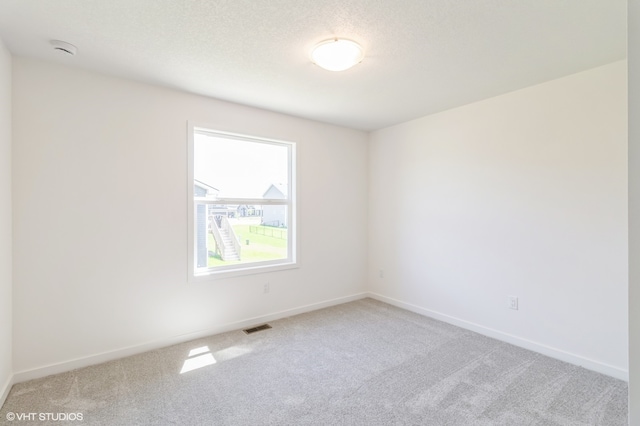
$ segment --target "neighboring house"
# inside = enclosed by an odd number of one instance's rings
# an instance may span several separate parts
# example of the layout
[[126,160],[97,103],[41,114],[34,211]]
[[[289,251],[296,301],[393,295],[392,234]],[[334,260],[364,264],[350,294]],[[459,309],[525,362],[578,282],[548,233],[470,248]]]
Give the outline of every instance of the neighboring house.
[[[232,242],[238,239],[226,219],[236,217],[236,215],[245,216],[253,214],[257,211],[253,206],[244,206],[220,204],[204,204],[198,203],[195,210],[196,218],[196,263],[198,268],[204,268],[208,266],[208,259],[211,252],[219,253],[223,260],[240,259],[240,250]],[[194,179],[194,199],[216,200],[219,193],[218,189],[201,181]],[[216,241],[214,247],[209,247],[209,232]]]
[[[215,205],[196,204],[196,225],[197,267],[206,267],[208,263],[207,232],[208,228],[213,224]],[[218,189],[198,180],[194,180],[194,197],[215,198],[219,191]]]
[[[200,197],[212,199],[216,199],[218,195],[219,191],[218,189],[198,180],[194,180],[194,197]],[[214,216],[218,215],[232,217],[233,213],[236,209],[231,206],[224,205],[208,204],[207,207],[207,215],[209,216],[209,220],[212,221]]]
[[262,216],[262,210],[252,205],[240,205],[236,208],[239,217],[253,217]]
[[194,197],[200,197],[215,198],[219,192],[218,189],[198,180],[194,180]]
[[[263,205],[262,225],[281,227],[288,227],[287,214],[287,205]],[[267,190],[264,193],[262,198],[267,199],[285,199],[287,196],[288,189],[286,185],[278,184],[271,184]]]

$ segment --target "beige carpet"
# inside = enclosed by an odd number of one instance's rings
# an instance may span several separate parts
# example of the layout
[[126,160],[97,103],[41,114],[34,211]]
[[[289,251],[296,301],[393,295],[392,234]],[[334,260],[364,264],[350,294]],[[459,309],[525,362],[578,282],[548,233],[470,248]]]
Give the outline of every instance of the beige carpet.
[[[15,385],[0,413],[0,423],[25,425],[327,425],[627,425],[627,383],[369,299],[363,300],[272,322],[272,329],[245,336],[241,331],[225,333],[95,366]],[[26,413],[46,416],[30,420],[5,420]],[[74,421],[64,421],[65,416],[76,416]]]

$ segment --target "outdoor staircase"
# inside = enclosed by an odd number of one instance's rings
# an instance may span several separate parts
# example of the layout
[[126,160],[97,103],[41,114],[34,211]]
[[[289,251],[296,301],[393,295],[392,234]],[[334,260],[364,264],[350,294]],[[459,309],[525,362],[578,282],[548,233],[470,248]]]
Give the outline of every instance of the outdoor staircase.
[[235,260],[240,260],[240,257],[236,250],[232,239],[233,237],[229,235],[229,232],[225,229],[219,227],[219,231],[222,238],[222,247],[220,247],[221,255],[222,259],[226,261]]

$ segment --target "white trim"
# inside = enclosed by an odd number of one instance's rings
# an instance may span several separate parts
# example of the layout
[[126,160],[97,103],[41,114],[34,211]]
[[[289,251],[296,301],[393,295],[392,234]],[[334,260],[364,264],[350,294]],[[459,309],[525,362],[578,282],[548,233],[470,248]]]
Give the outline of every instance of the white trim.
[[566,362],[625,381],[629,382],[629,371],[598,361],[587,358],[536,342],[490,328],[425,308],[375,293],[370,292],[366,294],[372,298],[391,305],[425,316],[439,320],[508,343]]
[[237,198],[218,198],[214,199],[203,197],[194,197],[194,204],[200,204],[227,205],[289,205],[289,199],[281,199]]
[[187,256],[188,260],[187,265],[187,280],[189,283],[193,282],[194,273],[196,264],[195,255],[195,239],[193,225],[195,212],[194,211],[194,187],[193,183],[194,167],[194,134],[195,124],[187,121],[187,201],[187,230]]
[[353,295],[337,298],[256,317],[249,318],[237,322],[229,323],[199,331],[160,339],[141,344],[80,358],[70,360],[14,373],[12,383],[13,384],[61,373],[126,357],[161,348],[225,332],[243,329],[261,323],[271,321],[346,303],[367,297],[367,293],[358,293]]
[[628,371],[608,364],[593,360],[483,326],[375,293],[365,292],[329,300],[247,319],[191,333],[164,338],[141,344],[54,364],[14,373],[8,380],[0,397],[0,408],[4,402],[13,384],[61,373],[165,347],[212,335],[244,328],[260,323],[271,321],[346,303],[369,297],[394,306],[428,317],[443,321],[523,348],[628,382],[629,376]]
[[[298,268],[300,250],[297,211],[297,188],[298,184],[297,167],[297,144],[294,142],[216,130],[215,127],[188,121],[187,126],[187,183],[188,187],[187,196],[187,242],[188,248],[187,283],[198,283],[226,278]],[[213,200],[194,198],[194,139],[196,133],[205,133],[226,138],[282,146],[286,146],[288,158],[288,181],[289,191],[286,199],[278,200],[265,199],[233,198]],[[197,268],[196,261],[196,240],[195,203],[210,204],[248,204],[271,205],[283,205],[287,207],[288,230],[287,258],[261,262],[243,263],[211,268]]]
[[0,388],[0,409],[3,406],[13,385],[15,382],[14,377],[16,377],[12,374],[10,374],[6,382],[2,388]]
[[256,262],[248,264],[231,265],[218,268],[214,271],[208,270],[202,274],[192,273],[189,278],[191,283],[199,283],[219,279],[235,278],[236,277],[257,274],[268,273],[292,269],[296,269],[300,267],[299,262],[283,263],[280,261],[272,261],[270,262]]

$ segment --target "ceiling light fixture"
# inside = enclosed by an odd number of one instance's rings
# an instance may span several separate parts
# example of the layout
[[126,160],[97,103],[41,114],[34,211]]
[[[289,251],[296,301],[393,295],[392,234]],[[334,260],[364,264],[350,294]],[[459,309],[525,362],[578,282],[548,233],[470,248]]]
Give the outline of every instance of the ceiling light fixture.
[[348,69],[361,62],[364,56],[364,51],[360,45],[351,40],[334,38],[329,40],[322,41],[314,47],[311,53],[311,59],[313,63],[329,71],[342,71]]

